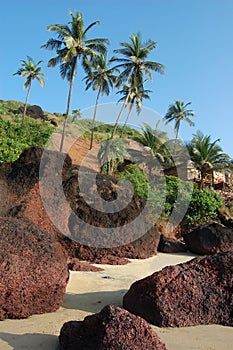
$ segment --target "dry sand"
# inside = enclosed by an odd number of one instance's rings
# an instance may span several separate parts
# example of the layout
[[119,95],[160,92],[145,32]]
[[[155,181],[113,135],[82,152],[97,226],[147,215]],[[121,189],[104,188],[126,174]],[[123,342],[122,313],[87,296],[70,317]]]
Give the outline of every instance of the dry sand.
[[[135,280],[142,278],[168,265],[172,265],[192,259],[194,255],[188,254],[166,254],[160,253],[156,256],[145,260],[131,260],[130,264],[123,266],[117,266],[101,265],[105,271],[97,272],[71,272],[70,279],[63,305],[57,312],[40,315],[36,315],[24,320],[7,320],[0,322],[0,349],[3,350],[13,349],[18,350],[24,349],[41,350],[53,350],[58,349],[58,334],[64,322],[71,320],[82,320],[85,316],[99,311],[107,304],[111,303],[118,306],[122,306],[122,298],[126,291]],[[165,343],[169,350],[228,350],[232,348],[233,340],[233,328],[214,325],[201,326],[182,328],[164,328],[152,327]]]

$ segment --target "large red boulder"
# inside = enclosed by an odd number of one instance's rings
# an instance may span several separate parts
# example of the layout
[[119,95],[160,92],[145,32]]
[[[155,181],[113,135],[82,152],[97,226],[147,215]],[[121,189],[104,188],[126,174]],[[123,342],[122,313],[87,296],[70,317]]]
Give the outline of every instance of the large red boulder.
[[212,222],[214,223],[209,223],[201,226],[188,233],[184,234],[183,238],[189,250],[195,253],[204,255],[209,254],[214,254],[218,252],[225,251],[233,251],[233,229],[225,226],[216,222]]
[[158,247],[158,251],[165,253],[171,253],[186,252],[187,250],[187,246],[182,242],[175,239],[166,237],[162,234],[160,235],[160,239]]
[[64,253],[60,245],[51,234],[40,229],[32,223],[12,218],[0,218],[0,235],[1,239],[0,250],[0,320],[7,318],[25,318],[33,314],[40,314],[57,310],[61,305],[63,301],[69,277],[67,265],[67,257]]
[[123,306],[129,311],[142,317],[152,324],[162,327],[180,327],[204,324],[217,324],[233,326],[233,305],[232,301],[233,283],[233,252],[223,252],[212,256],[195,258],[188,262],[172,266],[165,267],[164,269],[134,283],[126,294],[123,299]]
[[[93,208],[90,202],[86,201],[80,188],[78,175],[72,175],[71,166],[71,159],[63,154],[53,151],[45,151],[40,147],[28,147],[17,160],[6,167],[0,167],[0,180],[3,173],[5,187],[4,194],[7,198],[12,197],[8,204],[0,205],[0,215],[30,221],[40,228],[50,232],[58,240],[69,257],[96,263],[123,264],[127,263],[126,258],[146,258],[156,254],[159,241],[159,234],[148,219],[149,215],[140,220],[132,229],[129,225],[136,220],[144,209],[146,203],[135,194],[121,211],[116,203],[116,211],[105,213],[101,207],[101,198],[111,205],[118,196],[119,187],[116,179],[110,176],[99,174],[96,179],[100,203],[97,208]],[[126,226],[127,230],[121,235],[122,241],[117,233],[109,238],[108,234],[104,236],[102,228],[110,228],[113,232],[116,227],[120,228]],[[83,180],[91,198],[95,195],[95,186],[88,186],[90,180],[88,172]],[[99,235],[94,236],[95,240],[89,244],[82,241],[85,236],[93,237],[91,231],[92,227],[99,229]],[[127,202],[130,196],[127,191],[123,191],[123,200]],[[62,166],[62,176],[57,176],[60,166]],[[54,176],[49,173],[51,168]],[[64,191],[65,197],[60,196]],[[73,214],[69,215],[72,208]],[[39,186],[39,177],[41,181]]]
[[8,186],[12,187],[12,191],[17,193],[18,196],[23,196],[39,182],[39,177],[46,176],[46,168],[52,168],[54,173],[54,179],[58,172],[62,171],[62,176],[64,177],[72,165],[72,161],[69,155],[65,155],[59,152],[55,151],[45,150],[41,147],[37,146],[31,146],[24,150],[16,161],[12,163],[11,168],[7,176]]
[[133,315],[126,311],[118,307],[111,305],[107,305],[100,311],[102,312],[87,317],[82,321],[71,321],[64,324],[60,332],[59,339],[61,350],[74,350],[78,349],[93,350],[114,350],[118,349],[125,350],[166,350],[166,346],[154,332],[148,323],[140,317]]
[[[67,239],[66,242],[73,254],[80,259],[96,262],[96,259],[114,256],[121,258],[137,258],[142,259],[147,258],[156,254],[160,236],[151,219],[149,209],[145,209],[146,202],[135,194],[131,198],[127,188],[123,190],[114,177],[100,174],[96,177],[96,186],[88,185],[90,179],[87,173],[85,176],[85,182],[90,200],[88,202],[80,188],[78,175],[72,176],[64,182],[64,192],[69,203],[73,211],[69,219],[69,229],[71,233],[71,237],[77,244],[72,244]],[[112,211],[106,212],[103,207],[103,200],[108,203],[114,206]],[[120,202],[123,208],[118,209],[118,190],[124,192]],[[136,222],[138,220],[136,225],[131,225],[132,222]],[[139,219],[142,212],[144,216]],[[121,227],[125,230],[121,232]],[[92,206],[95,202],[95,207]]]

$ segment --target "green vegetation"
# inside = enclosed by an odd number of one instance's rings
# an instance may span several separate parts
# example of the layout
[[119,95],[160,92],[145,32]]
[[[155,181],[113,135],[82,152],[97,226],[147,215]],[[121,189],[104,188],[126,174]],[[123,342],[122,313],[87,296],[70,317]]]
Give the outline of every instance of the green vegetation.
[[119,176],[120,180],[126,180],[130,182],[133,185],[135,193],[139,194],[137,195],[139,196],[145,200],[147,200],[148,196],[149,186],[146,175],[138,166],[134,164],[129,164],[126,169],[121,172],[120,172]]
[[214,140],[216,141],[211,141],[211,135],[205,136],[199,131],[195,134],[193,134],[193,139],[186,145],[189,151],[191,159],[194,163],[196,168],[200,171],[201,179],[201,183],[200,187],[202,190],[204,183],[205,179],[208,173],[211,169],[216,170],[222,169],[226,167],[231,165],[230,158],[226,153],[224,153],[222,149],[218,143],[220,139]]
[[98,153],[98,157],[99,163],[101,167],[101,170],[103,173],[112,175],[115,170],[116,170],[118,165],[123,162],[127,152],[127,141],[123,139],[119,138],[118,139],[108,140],[105,141],[101,143],[101,145],[100,149]]
[[[126,180],[130,181],[134,188],[134,191],[143,199],[148,201],[152,209],[158,209],[163,208],[160,218],[162,220],[168,220],[174,208],[178,209],[183,207],[179,204],[185,202],[189,199],[190,193],[192,190],[192,183],[178,179],[177,177],[171,176],[166,176],[166,193],[155,184],[149,184],[145,173],[138,168],[138,166],[131,164],[120,174],[119,178],[122,180]],[[205,222],[218,216],[218,210],[224,205],[221,196],[214,191],[210,191],[194,189],[192,195],[188,209],[184,219],[189,225],[200,224]],[[164,197],[166,197],[165,205],[162,206]],[[177,200],[178,190],[179,192],[179,202]]]
[[[61,124],[64,118],[62,114],[57,113],[53,114],[45,112],[50,118],[56,121],[59,125],[57,129],[48,122],[47,121],[35,120],[27,116],[25,118],[25,125],[22,127],[22,122],[23,114],[15,114],[12,113],[25,105],[21,102],[11,100],[9,101],[0,100],[0,162],[7,162],[16,160],[20,154],[26,147],[34,145],[44,146],[53,132],[61,130]],[[67,131],[77,137],[81,134],[83,139],[90,139],[91,130],[93,121],[90,119],[80,119],[73,121],[75,116],[78,114],[76,110],[72,116],[68,116],[67,121]],[[97,121],[96,121],[94,129],[94,141],[103,141],[109,138],[113,129],[113,125],[107,124]],[[127,126],[125,129],[125,134],[126,138],[134,138],[139,137],[140,132]],[[122,131],[122,127],[120,127],[116,135],[119,138]]]
[[221,196],[215,192],[214,191],[210,191],[194,189],[193,193],[192,194],[192,198],[189,205],[188,211],[185,218],[187,219],[188,223],[192,225],[195,224],[200,224],[212,219],[216,218],[218,215],[218,210],[223,206],[223,202]]
[[26,122],[25,126],[20,125],[22,124],[13,123],[8,120],[4,120],[0,115],[0,162],[7,162],[14,161],[17,159],[24,149],[32,145],[36,146],[44,146],[52,133],[54,129],[51,125],[47,122],[42,123],[26,117]]

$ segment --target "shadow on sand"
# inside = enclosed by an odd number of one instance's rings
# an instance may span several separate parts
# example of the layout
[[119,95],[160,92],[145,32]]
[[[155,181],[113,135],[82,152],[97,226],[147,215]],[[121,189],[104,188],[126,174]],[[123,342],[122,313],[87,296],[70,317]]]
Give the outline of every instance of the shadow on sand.
[[64,301],[61,307],[68,309],[75,309],[93,313],[99,312],[103,307],[109,304],[112,304],[116,306],[122,307],[122,302],[124,294],[128,291],[124,289],[122,290],[110,291],[106,291],[86,293],[80,294],[66,293]]
[[[7,343],[12,349],[17,350],[23,350],[27,349],[34,350],[48,349],[53,350],[58,350],[59,346],[58,337],[54,335],[42,334],[24,334],[20,335],[18,334],[4,333],[0,333],[0,338],[2,341]],[[4,345],[0,345],[0,349],[4,350]]]

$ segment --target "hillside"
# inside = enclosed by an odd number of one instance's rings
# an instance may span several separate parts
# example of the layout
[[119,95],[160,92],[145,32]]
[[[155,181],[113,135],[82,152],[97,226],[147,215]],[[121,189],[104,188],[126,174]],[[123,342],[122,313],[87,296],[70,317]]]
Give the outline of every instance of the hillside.
[[[39,146],[44,147],[52,134],[60,133],[62,129],[62,123],[65,117],[60,113],[51,113],[44,111],[38,106],[34,106],[28,105],[27,115],[25,121],[25,125],[22,127],[22,113],[24,104],[21,102],[10,100],[0,100],[0,162],[5,162],[14,161],[17,159],[24,149],[30,146]],[[81,160],[89,147],[88,142],[90,138],[90,132],[92,123],[92,119],[80,119],[73,122],[71,115],[68,118],[68,128],[70,135],[74,137],[74,142],[78,135],[81,135],[77,145],[79,152],[76,154],[74,147],[72,150],[72,158],[74,158],[74,164],[79,165],[80,161],[78,157],[81,149]],[[99,142],[105,140],[111,133],[113,126],[111,125],[100,122],[96,122],[94,138],[94,141]],[[136,130],[126,126],[125,131],[125,137],[131,139],[138,137],[140,133]],[[120,135],[122,128],[120,125],[116,135]],[[56,143],[58,142],[56,134],[54,137]]]

